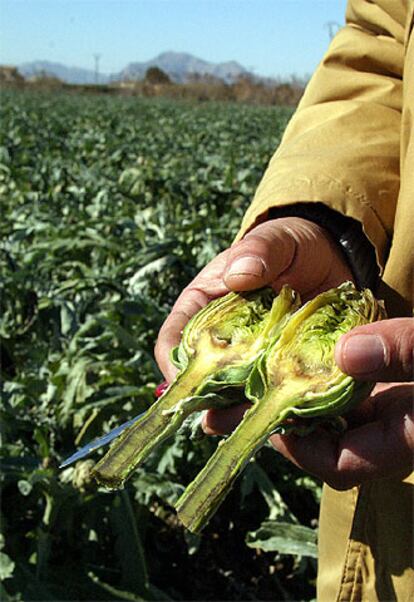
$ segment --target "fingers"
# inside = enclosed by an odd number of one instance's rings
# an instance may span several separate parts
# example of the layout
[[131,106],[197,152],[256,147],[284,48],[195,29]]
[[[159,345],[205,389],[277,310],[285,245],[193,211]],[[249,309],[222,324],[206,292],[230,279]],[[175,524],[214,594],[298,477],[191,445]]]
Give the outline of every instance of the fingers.
[[289,268],[295,257],[297,243],[294,237],[286,226],[286,220],[272,220],[256,227],[239,242],[230,248],[230,252],[227,258],[227,263],[224,274],[224,280],[229,288],[233,290],[252,290],[272,283],[282,273]]
[[[377,388],[378,393],[371,398],[369,416],[372,421],[347,431],[339,440],[337,435],[321,428],[306,437],[294,435],[272,435],[270,440],[274,447],[295,465],[327,482],[331,487],[341,490],[350,488],[369,480],[398,474],[404,478],[413,470],[414,431],[413,387],[394,383],[392,387],[384,390]],[[242,419],[245,412],[251,405],[246,403],[226,409],[210,410],[203,416],[203,431],[209,435],[223,435],[232,432]]]
[[170,362],[170,351],[179,344],[181,338],[181,334],[186,324],[191,317],[188,313],[177,310],[176,312],[170,314],[160,330],[158,336],[154,351],[156,360],[161,371],[167,382],[171,383],[179,370]]
[[[367,400],[369,407],[365,409],[363,419],[371,420],[348,431],[340,438],[335,434],[321,428],[304,437],[292,434],[283,436],[275,434],[269,438],[275,449],[296,465],[326,482],[335,489],[343,490],[373,479],[398,475],[403,478],[412,472],[414,457],[414,395],[413,386],[394,382],[392,385],[380,385],[375,388],[376,393]],[[221,435],[230,433],[236,428],[250,404],[246,403],[226,409],[210,410],[203,416],[203,431],[209,435]]]
[[414,364],[413,360],[414,340],[414,318],[394,318],[358,327],[343,336],[336,345],[335,354],[335,359],[341,370],[359,380],[370,380],[383,382],[396,381],[414,381]]
[[299,218],[282,218],[271,220],[257,226],[240,241],[229,249],[223,278],[228,288],[235,291],[256,289],[269,284],[278,290],[284,284],[288,284],[306,297],[336,285],[352,277],[345,262],[325,230],[312,222]]
[[203,431],[208,435],[223,435],[231,433],[236,427],[242,419],[246,410],[252,405],[249,403],[243,403],[239,405],[224,409],[212,409],[207,411],[203,416],[202,425]]
[[170,361],[170,353],[172,348],[179,344],[183,329],[191,317],[206,305],[211,300],[227,293],[228,289],[224,283],[222,277],[228,251],[219,255],[203,269],[186,289],[180,294],[170,313],[160,330],[154,351],[158,365],[168,383],[172,382],[178,370]]
[[323,480],[336,489],[343,490],[373,479],[398,475],[403,478],[413,471],[414,433],[414,416],[411,390],[409,398],[402,402],[388,419],[371,422],[349,431],[338,441],[334,435],[322,430],[305,437],[299,437],[294,435],[272,436],[271,441],[277,450],[298,466]]

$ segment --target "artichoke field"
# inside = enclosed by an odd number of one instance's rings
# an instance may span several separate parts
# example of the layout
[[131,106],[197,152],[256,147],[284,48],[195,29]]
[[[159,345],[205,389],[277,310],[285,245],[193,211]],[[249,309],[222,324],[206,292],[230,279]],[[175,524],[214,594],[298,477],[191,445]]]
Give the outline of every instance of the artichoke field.
[[[0,105],[1,303],[0,337],[2,362],[1,453],[2,505],[0,551],[1,598],[9,601],[52,600],[312,600],[316,565],[316,533],[320,485],[264,445],[257,453],[200,536],[183,528],[173,508],[218,447],[216,438],[191,439],[184,425],[173,439],[165,441],[172,415],[181,423],[186,413],[209,402],[223,404],[222,385],[226,383],[226,400],[252,367],[249,390],[253,399],[259,386],[267,386],[272,352],[277,353],[277,342],[258,364],[252,339],[271,336],[266,319],[272,304],[264,295],[257,331],[246,321],[236,336],[252,352],[248,362],[215,368],[213,376],[205,374],[200,354],[199,381],[184,404],[178,405],[191,362],[186,363],[196,342],[189,337],[175,356],[183,371],[174,391],[159,398],[170,420],[153,423],[162,429],[154,449],[143,446],[147,460],[135,469],[123,490],[107,493],[96,487],[91,475],[95,460],[87,459],[60,471],[59,465],[73,450],[150,407],[161,376],[153,357],[153,345],[160,327],[180,291],[208,261],[230,244],[262,173],[288,122],[290,109],[210,104],[197,105],[138,99],[3,91]],[[233,333],[217,326],[216,337],[226,340]]]

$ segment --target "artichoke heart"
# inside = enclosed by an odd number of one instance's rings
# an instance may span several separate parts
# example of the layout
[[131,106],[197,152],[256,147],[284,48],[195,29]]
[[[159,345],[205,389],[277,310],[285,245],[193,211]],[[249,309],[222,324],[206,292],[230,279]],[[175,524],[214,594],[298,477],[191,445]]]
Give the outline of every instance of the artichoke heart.
[[193,412],[214,407],[225,407],[234,402],[235,396],[225,394],[230,388],[244,387],[255,361],[264,351],[269,340],[277,338],[289,316],[301,304],[298,295],[286,285],[277,296],[270,288],[242,294],[230,293],[211,302],[191,319],[183,330],[181,342],[172,352],[172,360],[180,370],[169,388],[138,421],[124,431],[94,468],[93,474],[98,482],[109,487],[120,487],[132,472],[149,454],[157,445],[178,430],[187,416]]
[[341,415],[369,394],[374,383],[359,382],[341,372],[334,359],[334,348],[340,337],[354,327],[380,319],[383,315],[382,305],[378,303],[368,289],[358,292],[352,283],[347,282],[336,289],[332,289],[319,295],[304,305],[291,318],[278,338],[271,341],[262,357],[257,361],[246,388],[247,397],[253,402],[261,402],[268,399],[273,406],[278,408],[277,423],[292,414],[305,417]]
[[341,372],[334,360],[334,348],[341,335],[353,328],[382,318],[384,314],[381,304],[377,302],[369,290],[358,292],[350,281],[337,288],[324,292],[305,304],[289,318],[278,335],[270,340],[264,353],[259,356],[250,374],[245,391],[252,404],[235,430],[216,450],[204,468],[187,488],[177,503],[176,507],[181,520],[187,528],[193,531],[200,531],[218,507],[242,469],[273,432],[287,419],[295,415],[305,417],[321,417],[341,415],[368,395],[375,383],[360,383]]

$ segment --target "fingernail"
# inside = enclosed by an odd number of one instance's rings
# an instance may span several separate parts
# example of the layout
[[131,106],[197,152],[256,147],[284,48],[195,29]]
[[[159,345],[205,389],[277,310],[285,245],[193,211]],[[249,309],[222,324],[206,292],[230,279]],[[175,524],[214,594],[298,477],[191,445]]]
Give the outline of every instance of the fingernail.
[[232,263],[227,271],[227,275],[249,275],[257,277],[261,277],[265,271],[265,266],[263,262],[259,257],[251,256],[246,256],[237,259]]
[[347,373],[356,374],[367,374],[378,371],[386,365],[386,347],[381,337],[377,335],[370,335],[356,335],[348,338],[342,348],[342,363]]
[[169,387],[169,383],[166,381],[164,381],[157,385],[157,386],[154,393],[155,397],[157,398],[161,397],[168,388]]

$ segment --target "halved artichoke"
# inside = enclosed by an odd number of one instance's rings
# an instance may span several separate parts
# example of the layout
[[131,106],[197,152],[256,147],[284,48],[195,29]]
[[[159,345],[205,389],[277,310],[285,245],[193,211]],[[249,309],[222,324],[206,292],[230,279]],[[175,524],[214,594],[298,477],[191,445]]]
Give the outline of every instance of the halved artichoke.
[[93,475],[99,483],[112,488],[120,487],[130,474],[148,455],[157,445],[178,430],[187,416],[193,412],[213,407],[223,407],[235,402],[225,393],[229,388],[244,387],[255,361],[265,349],[270,338],[277,337],[288,317],[300,305],[299,296],[286,285],[277,297],[270,288],[242,294],[231,293],[210,303],[193,317],[185,327],[180,344],[172,353],[172,359],[181,370],[169,388],[149,410],[120,436],[93,470]]
[[341,372],[334,360],[334,347],[340,336],[356,326],[383,318],[383,309],[369,290],[357,291],[352,283],[348,282],[337,288],[322,293],[301,307],[285,324],[282,330],[269,343],[266,350],[257,360],[247,382],[246,393],[252,404],[235,430],[217,449],[204,468],[187,488],[176,505],[179,517],[186,527],[195,532],[203,528],[224,498],[239,473],[254,454],[274,431],[290,416],[317,417],[341,415],[368,395],[374,383],[360,383]]

